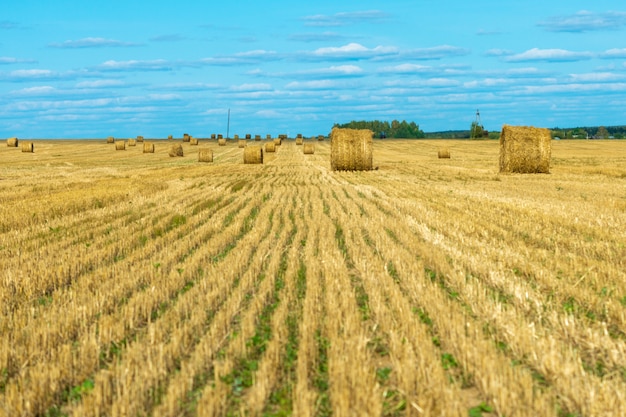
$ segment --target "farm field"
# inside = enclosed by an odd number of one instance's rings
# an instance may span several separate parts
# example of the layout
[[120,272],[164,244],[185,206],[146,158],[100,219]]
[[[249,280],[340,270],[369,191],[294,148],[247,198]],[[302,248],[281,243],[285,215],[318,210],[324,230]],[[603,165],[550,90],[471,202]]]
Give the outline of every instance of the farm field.
[[[498,175],[498,141],[374,140],[374,172],[331,172],[329,142],[314,141],[315,153],[307,156],[293,140],[284,141],[274,154],[266,152],[264,165],[245,165],[236,140],[220,147],[215,140],[200,140],[199,147],[184,143],[184,157],[168,157],[168,141],[155,141],[155,154],[143,154],[141,143],[120,152],[104,141],[38,140],[32,154],[0,145],[0,416],[508,416],[626,416],[626,141],[553,141],[551,174]],[[214,163],[198,163],[198,148],[213,148]],[[437,159],[437,150],[448,146],[451,159]]]

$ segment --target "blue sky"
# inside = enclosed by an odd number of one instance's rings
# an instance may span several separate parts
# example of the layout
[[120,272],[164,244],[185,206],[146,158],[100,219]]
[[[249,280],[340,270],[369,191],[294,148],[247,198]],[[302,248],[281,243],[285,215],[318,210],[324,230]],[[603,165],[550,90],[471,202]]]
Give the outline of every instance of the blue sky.
[[499,130],[503,124],[561,127],[626,124],[626,4],[622,1],[453,0],[341,1],[240,1],[22,0],[0,3],[0,137],[31,138],[133,137],[139,135],[158,137],[188,133],[201,138],[212,133],[226,133],[228,108],[231,112],[230,134],[302,134],[307,136],[328,133],[333,124],[359,120],[413,120],[425,131],[468,129],[478,108],[486,130]]

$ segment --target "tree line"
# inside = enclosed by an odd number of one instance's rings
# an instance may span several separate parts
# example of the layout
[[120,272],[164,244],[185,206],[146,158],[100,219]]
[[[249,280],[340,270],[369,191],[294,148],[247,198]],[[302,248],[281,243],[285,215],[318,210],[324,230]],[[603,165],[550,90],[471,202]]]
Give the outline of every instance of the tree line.
[[424,133],[414,121],[409,122],[394,120],[390,122],[375,120],[373,121],[352,121],[348,123],[340,124],[335,124],[333,127],[359,129],[368,129],[373,131],[376,138],[413,138],[417,139],[426,137]]

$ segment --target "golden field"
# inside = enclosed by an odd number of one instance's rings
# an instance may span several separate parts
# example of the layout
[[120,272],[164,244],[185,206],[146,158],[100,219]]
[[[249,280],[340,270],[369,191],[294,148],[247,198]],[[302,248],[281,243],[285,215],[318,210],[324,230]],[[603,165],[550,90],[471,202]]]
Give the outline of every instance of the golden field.
[[[34,141],[34,153],[22,153],[19,148],[0,147],[0,415],[5,416],[479,416],[626,416],[626,141],[553,141],[551,174],[499,175],[497,141],[375,140],[373,172],[331,172],[329,142],[315,142],[314,154],[306,156],[294,140],[285,141],[259,165],[245,165],[236,140],[220,148],[215,140],[200,140],[198,147],[183,142],[184,157],[168,157],[169,142],[145,140],[155,144],[155,153],[143,154],[141,145],[118,151],[105,141]],[[198,148],[212,148],[213,163],[198,163]],[[438,149],[448,147],[451,159],[437,159]]]

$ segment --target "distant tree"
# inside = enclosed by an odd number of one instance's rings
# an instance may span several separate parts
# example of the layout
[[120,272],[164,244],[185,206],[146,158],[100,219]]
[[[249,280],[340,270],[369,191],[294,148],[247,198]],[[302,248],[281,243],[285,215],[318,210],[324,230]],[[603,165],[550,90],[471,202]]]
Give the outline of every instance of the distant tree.
[[373,120],[375,121],[353,121],[343,124],[335,124],[335,127],[343,128],[362,129],[371,129],[374,133],[375,137],[380,138],[384,132],[385,138],[410,138],[414,139],[419,138],[424,138],[424,133],[415,122],[410,122],[394,120],[390,123],[386,121]]
[[604,126],[600,126],[597,131],[595,137],[601,139],[605,139],[609,137],[610,135],[608,131]]
[[470,139],[480,139],[484,138],[485,134],[484,133],[484,129],[482,125],[478,124],[478,122],[474,121],[471,123],[470,132]]

